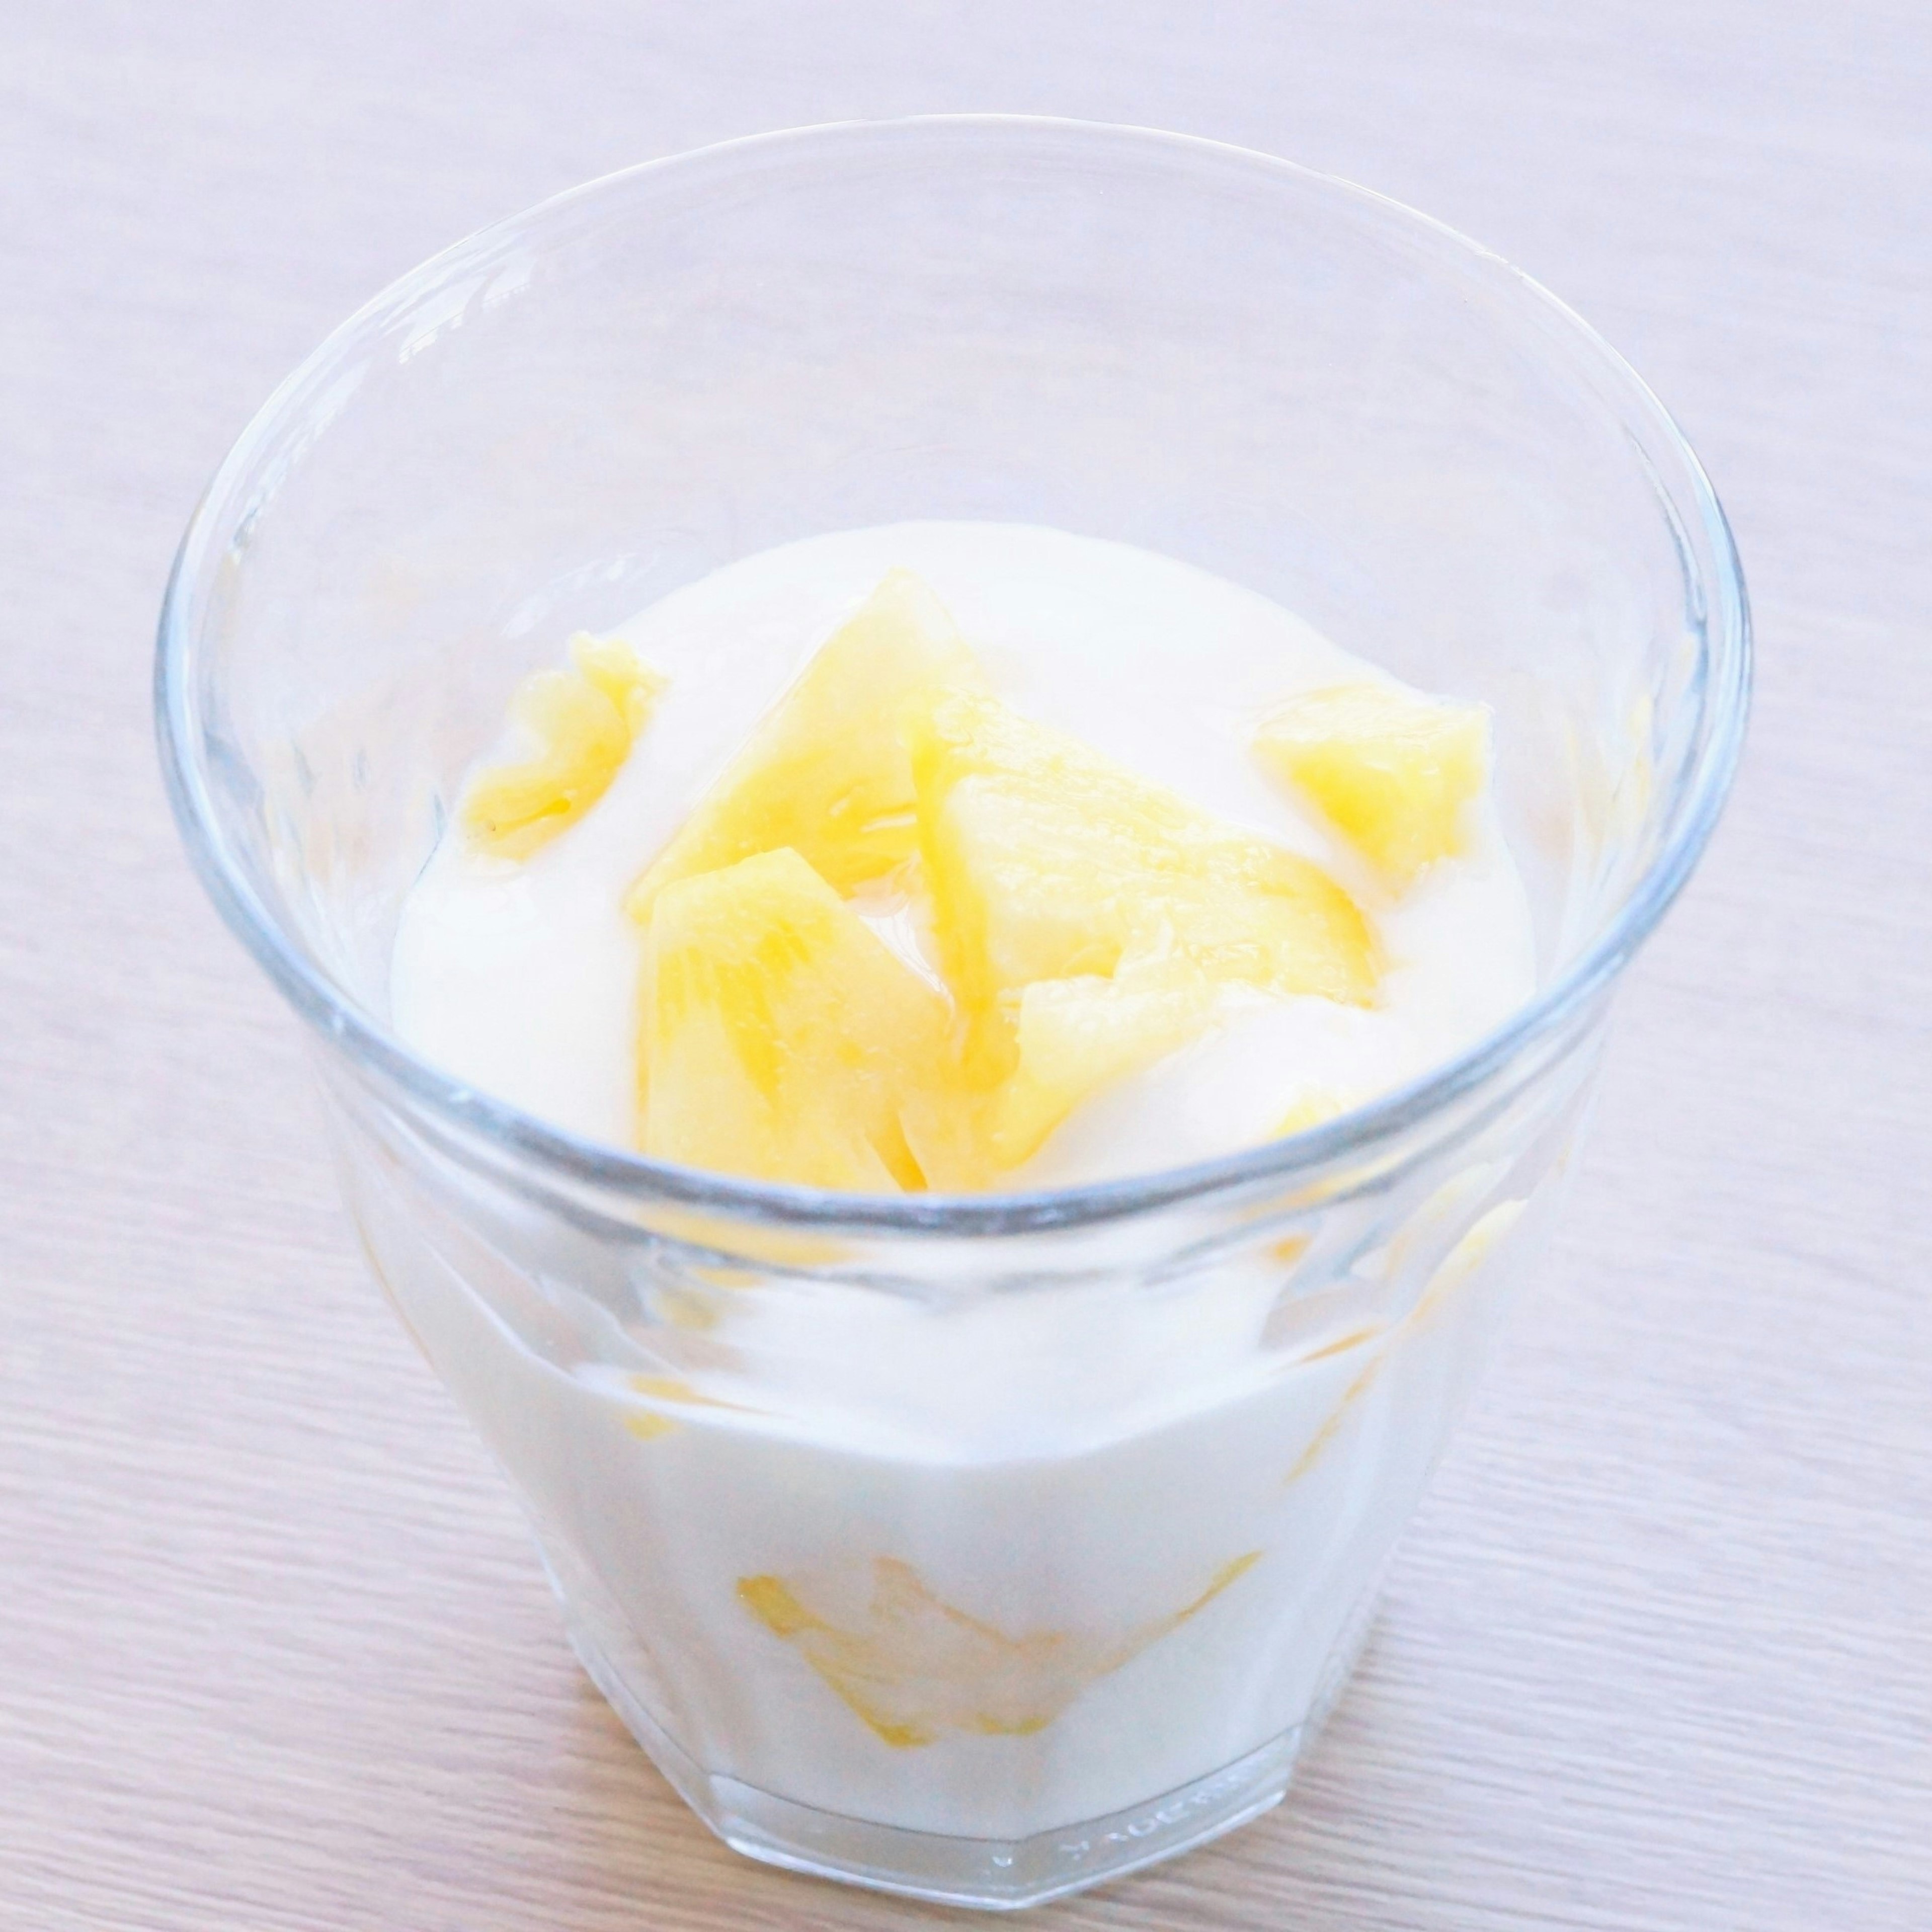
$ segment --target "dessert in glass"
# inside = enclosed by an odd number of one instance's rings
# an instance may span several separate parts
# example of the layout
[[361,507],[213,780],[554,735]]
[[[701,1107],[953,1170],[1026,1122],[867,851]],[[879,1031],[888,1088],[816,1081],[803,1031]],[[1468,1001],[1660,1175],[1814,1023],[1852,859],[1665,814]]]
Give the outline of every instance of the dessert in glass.
[[164,610],[158,692],[165,766],[189,844],[218,903],[311,1027],[348,1198],[376,1275],[518,1492],[583,1663],[668,1778],[731,1845],[774,1863],[958,1905],[1024,1906],[1198,1844],[1274,1804],[1353,1660],[1384,1567],[1557,1206],[1619,970],[1684,880],[1719,812],[1742,736],[1749,645],[1742,583],[1723,518],[1694,458],[1641,383],[1583,325],[1495,257],[1378,197],[1268,158],[1178,136],[973,116],[765,136],[614,176],[459,244],[346,323],[267,404],[196,513]]

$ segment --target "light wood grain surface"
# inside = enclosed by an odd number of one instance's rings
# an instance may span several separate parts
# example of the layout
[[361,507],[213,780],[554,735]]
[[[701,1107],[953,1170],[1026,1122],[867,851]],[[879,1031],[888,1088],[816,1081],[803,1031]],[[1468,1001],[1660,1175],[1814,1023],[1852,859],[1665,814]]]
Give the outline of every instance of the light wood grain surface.
[[1415,202],[1508,254],[1591,316],[1653,381],[1704,454],[1734,518],[1755,596],[1762,670],[1753,747],[1726,829],[1627,993],[1596,1135],[1558,1255],[1406,1545],[1364,1667],[1287,1807],[1212,1850],[1037,1916],[1040,1928],[1908,1932],[1932,1922],[1932,17],[1922,0],[1651,0],[1648,4],[839,0],[128,4],[0,4],[0,1925],[36,1932],[664,1931],[927,1926],[953,1916],[787,1877],[736,1860],[686,1814],[578,1675],[505,1490],[365,1280],[334,1200],[297,1033],[190,881],[165,813],[149,744],[147,653],[168,557],[201,482],[272,382],[347,310],[453,236],[586,176],[724,136],[828,118],[992,106],[1169,125],[1283,153]]

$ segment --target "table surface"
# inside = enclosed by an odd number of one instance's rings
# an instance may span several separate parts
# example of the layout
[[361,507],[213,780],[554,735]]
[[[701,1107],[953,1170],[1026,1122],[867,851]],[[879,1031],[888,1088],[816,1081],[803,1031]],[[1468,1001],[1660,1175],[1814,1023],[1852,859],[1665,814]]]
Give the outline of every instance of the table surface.
[[1752,582],[1762,660],[1753,742],[1730,815],[1692,890],[1633,974],[1567,1232],[1403,1550],[1366,1660],[1286,1807],[1212,1850],[1036,1915],[1040,1928],[1854,1931],[1932,1924],[1931,1079],[1932,616],[1932,17],[1921,0],[1652,0],[1618,5],[1011,0],[602,4],[584,0],[382,0],[65,4],[0,9],[0,1926],[106,1932],[914,1928],[953,1916],[760,1870],[724,1851],[682,1809],[575,1670],[506,1492],[366,1282],[334,1196],[296,1027],[208,908],[178,852],[151,753],[146,687],[152,620],[173,544],[204,477],[278,376],[362,298],[454,236],[584,178],[715,139],[791,123],[989,106],[1169,126],[1280,152],[1424,206],[1537,274],[1622,347],[1677,412],[1727,501]]

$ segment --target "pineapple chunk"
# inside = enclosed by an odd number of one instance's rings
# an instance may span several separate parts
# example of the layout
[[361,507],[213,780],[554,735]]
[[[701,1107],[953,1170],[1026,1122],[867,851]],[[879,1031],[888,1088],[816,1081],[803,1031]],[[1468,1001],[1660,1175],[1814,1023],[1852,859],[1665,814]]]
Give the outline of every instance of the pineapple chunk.
[[943,1081],[913,1095],[903,1117],[907,1138],[929,1186],[950,1192],[983,1189],[1032,1156],[1081,1100],[1185,1045],[1208,1028],[1217,1011],[1217,989],[1187,962],[1171,958],[1130,962],[1111,978],[1090,974],[1036,982],[1002,1002],[1010,1028],[992,1050],[960,1057],[956,1041]]
[[914,788],[904,739],[905,718],[946,685],[977,682],[977,667],[943,606],[914,573],[896,568],[885,577],[861,608],[822,647],[631,891],[626,902],[635,918],[646,922],[656,897],[675,880],[732,865],[754,854],[789,847],[842,894],[895,871],[916,848]]
[[945,693],[915,728],[913,752],[925,872],[948,977],[970,1024],[983,1032],[1012,1005],[1010,996],[1039,981],[1113,975],[1130,958],[1164,958],[1212,986],[1240,985],[1366,1004],[1376,984],[1375,945],[1360,911],[1319,867],[1134,775],[1076,740],[973,692]]
[[1358,908],[1318,867],[1127,772],[1074,739],[1032,722],[977,692],[954,691],[941,695],[914,728],[913,766],[919,796],[924,884],[932,895],[939,949],[966,1026],[963,1078],[980,1096],[968,1132],[948,1142],[917,1112],[908,1126],[934,1186],[977,1186],[1028,1158],[1082,1100],[1205,1033],[1233,988],[1367,1002],[1376,986],[1375,944]]
[[644,663],[628,644],[618,638],[598,638],[587,633],[579,633],[572,640],[571,652],[574,666],[584,680],[603,694],[619,710],[633,742],[646,727],[668,680],[663,672]]
[[1396,890],[1405,889],[1428,864],[1464,849],[1466,808],[1481,794],[1487,780],[1489,728],[1486,706],[1437,701],[1392,684],[1368,683],[1316,691],[1284,704],[1262,724],[1254,741],[1256,753],[1269,770],[1298,788]]
[[925,1185],[901,1124],[903,1109],[942,1081],[950,1018],[945,1000],[892,954],[796,850],[782,848],[668,885],[656,896],[644,948],[639,1039],[642,1150],[649,1155],[759,1179],[842,1189],[892,1192]]
[[488,768],[473,780],[460,807],[464,826],[478,847],[500,856],[525,860],[588,812],[606,790],[650,719],[667,680],[620,640],[599,640],[580,633],[571,641],[573,669],[539,670],[524,682],[512,701],[512,717],[539,748],[526,761]]
[[1112,979],[1086,976],[1035,982],[1018,994],[1014,1045],[1017,1064],[997,1092],[982,1129],[988,1156],[995,1168],[1011,1168],[1032,1156],[1080,1100],[1176,1050],[1204,1032],[1213,1020],[1216,1002],[1213,985],[1185,962],[1124,965]]
[[1166,1615],[1113,1632],[1048,1628],[1012,1634],[941,1598],[912,1565],[894,1557],[872,1558],[868,1598],[861,1613],[836,1618],[817,1610],[792,1582],[771,1573],[740,1577],[735,1592],[741,1606],[773,1636],[795,1647],[823,1682],[884,1744],[904,1750],[930,1745],[949,1734],[1024,1737],[1045,1730],[1092,1683],[1114,1672],[1196,1616],[1262,1560],[1258,1550],[1226,1562],[1189,1601]]

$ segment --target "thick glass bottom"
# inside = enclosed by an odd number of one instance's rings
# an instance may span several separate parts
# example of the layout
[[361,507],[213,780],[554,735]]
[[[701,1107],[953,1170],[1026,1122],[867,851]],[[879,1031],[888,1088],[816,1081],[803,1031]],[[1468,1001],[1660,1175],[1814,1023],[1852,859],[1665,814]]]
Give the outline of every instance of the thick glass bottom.
[[1346,1682],[1370,1622],[1364,1613],[1326,1677],[1324,1696],[1308,1719],[1233,1762],[1130,1809],[1014,1840],[982,1839],[910,1830],[841,1816],[786,1799],[700,1765],[666,1732],[632,1690],[575,1602],[559,1587],[572,1646],[587,1674],[661,1772],[702,1820],[728,1844],[746,1856],[789,1870],[952,1906],[1016,1910],[1088,1888],[1206,1844],[1274,1808],[1287,1792],[1297,1763]]

